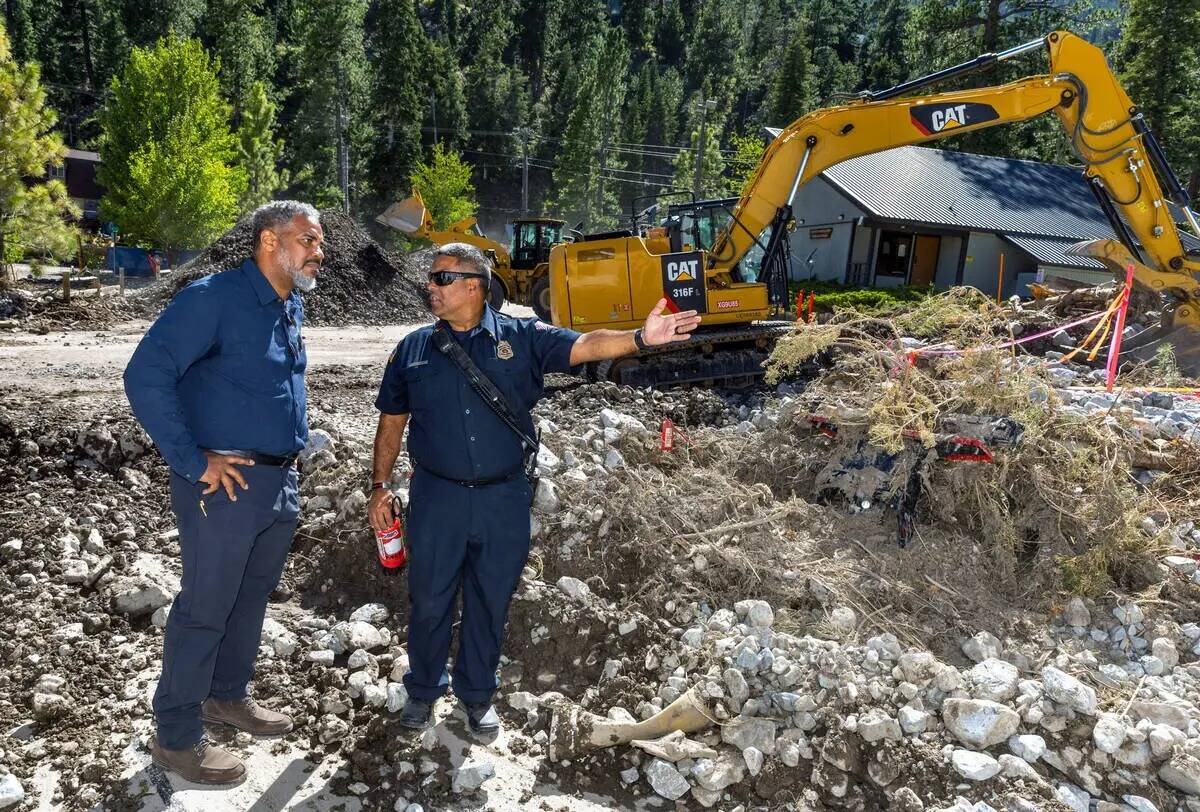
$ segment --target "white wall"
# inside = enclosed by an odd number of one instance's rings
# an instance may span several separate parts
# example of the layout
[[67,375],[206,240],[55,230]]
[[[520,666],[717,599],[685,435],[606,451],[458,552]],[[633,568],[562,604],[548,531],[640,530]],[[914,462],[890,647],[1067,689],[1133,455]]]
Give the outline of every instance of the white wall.
[[[832,187],[823,178],[819,177],[798,190],[792,211],[798,225],[790,236],[794,279],[802,280],[812,278],[840,281],[844,279],[853,234],[856,254],[860,247],[860,234],[865,229],[853,227],[854,219],[866,214]],[[813,240],[809,236],[810,229],[832,229],[830,238]],[[866,256],[868,247],[864,246],[860,248]]]

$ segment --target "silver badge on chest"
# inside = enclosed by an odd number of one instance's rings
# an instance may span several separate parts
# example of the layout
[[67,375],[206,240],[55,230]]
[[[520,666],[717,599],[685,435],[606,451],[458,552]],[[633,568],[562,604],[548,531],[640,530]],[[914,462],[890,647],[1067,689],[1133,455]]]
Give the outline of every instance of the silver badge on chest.
[[509,360],[513,358],[514,354],[513,348],[509,342],[504,339],[497,344],[496,354],[498,359],[503,360]]

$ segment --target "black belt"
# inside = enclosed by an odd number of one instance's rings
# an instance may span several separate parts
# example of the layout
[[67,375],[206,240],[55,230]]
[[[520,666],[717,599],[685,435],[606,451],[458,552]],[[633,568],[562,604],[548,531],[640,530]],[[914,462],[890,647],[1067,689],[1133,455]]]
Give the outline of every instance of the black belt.
[[433,472],[428,469],[418,465],[419,470],[435,478],[469,488],[474,488],[514,481],[519,477],[524,475],[524,470],[519,470],[509,474],[497,477],[466,480],[462,480],[446,477]]
[[239,456],[248,459],[257,464],[280,467],[287,467],[293,465],[297,458],[297,454],[292,454],[285,456],[278,456],[249,451],[234,451],[227,454],[230,456]]

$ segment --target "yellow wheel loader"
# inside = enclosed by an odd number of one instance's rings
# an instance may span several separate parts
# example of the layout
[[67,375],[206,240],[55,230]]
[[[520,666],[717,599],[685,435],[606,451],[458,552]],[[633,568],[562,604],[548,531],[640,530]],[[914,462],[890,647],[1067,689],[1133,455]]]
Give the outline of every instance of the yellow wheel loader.
[[513,220],[513,240],[508,246],[489,238],[480,230],[474,217],[465,218],[443,229],[437,229],[419,192],[415,191],[411,197],[393,204],[376,218],[377,222],[415,238],[427,240],[437,245],[459,242],[469,243],[490,254],[494,260],[495,273],[490,291],[490,303],[498,310],[506,300],[532,307],[539,318],[549,322],[551,317],[548,260],[551,246],[563,240],[565,221],[546,218],[536,218]]
[[[767,148],[751,183],[737,202],[713,201],[689,204],[693,209],[662,224],[634,219],[633,228],[623,233],[584,236],[550,251],[551,310],[554,323],[579,330],[637,328],[660,298],[666,296],[672,309],[697,309],[705,321],[687,345],[672,344],[590,369],[593,376],[635,385],[737,383],[764,374],[761,365],[784,326],[763,321],[787,305],[788,232],[795,226],[791,208],[799,187],[830,167],[849,158],[1033,118],[1050,112],[1056,115],[1117,238],[1074,245],[1074,252],[1097,259],[1124,280],[1126,266],[1132,265],[1136,282],[1164,296],[1162,323],[1129,343],[1129,357],[1148,358],[1163,342],[1172,346],[1182,372],[1200,374],[1200,256],[1186,250],[1167,200],[1176,204],[1193,232],[1200,233],[1188,196],[1167,163],[1157,140],[1107,64],[1103,52],[1069,31],[1054,34],[880,91],[863,93],[849,103],[808,113],[783,130]],[[1033,51],[1047,54],[1051,71],[999,86],[923,95],[915,92]]]

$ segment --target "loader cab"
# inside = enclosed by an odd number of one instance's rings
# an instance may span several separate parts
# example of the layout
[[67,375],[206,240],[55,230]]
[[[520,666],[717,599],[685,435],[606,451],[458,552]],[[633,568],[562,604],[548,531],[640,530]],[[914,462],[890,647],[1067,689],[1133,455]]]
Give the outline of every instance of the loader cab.
[[548,261],[551,247],[555,244],[563,241],[564,220],[538,219],[513,221],[513,234],[510,253],[513,268],[523,270],[531,270]]

